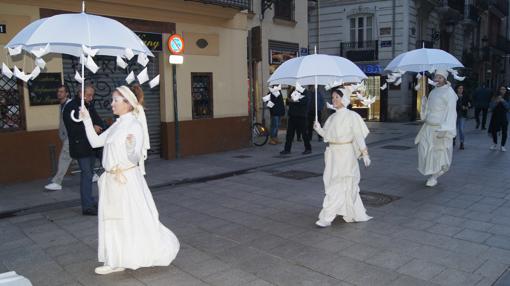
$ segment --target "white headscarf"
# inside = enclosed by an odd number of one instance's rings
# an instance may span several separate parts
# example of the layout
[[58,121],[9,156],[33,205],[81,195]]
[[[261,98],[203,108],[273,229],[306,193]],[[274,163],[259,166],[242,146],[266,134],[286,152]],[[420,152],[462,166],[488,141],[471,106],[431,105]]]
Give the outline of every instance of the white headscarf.
[[133,92],[126,86],[119,86],[116,90],[122,94],[124,98],[128,101],[133,108],[133,114],[137,120],[141,123],[143,131],[144,141],[143,139],[142,153],[142,157],[140,158],[139,165],[142,175],[146,175],[145,170],[144,162],[147,158],[147,152],[150,147],[150,140],[148,131],[147,122],[143,106],[139,103],[137,98]]

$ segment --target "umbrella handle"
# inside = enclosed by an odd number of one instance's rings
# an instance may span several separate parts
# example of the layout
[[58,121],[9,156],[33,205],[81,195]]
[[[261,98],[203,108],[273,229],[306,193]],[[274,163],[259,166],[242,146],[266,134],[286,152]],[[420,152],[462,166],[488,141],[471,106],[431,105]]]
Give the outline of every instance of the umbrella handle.
[[74,116],[75,110],[72,110],[70,115],[72,120],[73,120],[73,121],[78,123],[83,121],[81,118],[77,117]]

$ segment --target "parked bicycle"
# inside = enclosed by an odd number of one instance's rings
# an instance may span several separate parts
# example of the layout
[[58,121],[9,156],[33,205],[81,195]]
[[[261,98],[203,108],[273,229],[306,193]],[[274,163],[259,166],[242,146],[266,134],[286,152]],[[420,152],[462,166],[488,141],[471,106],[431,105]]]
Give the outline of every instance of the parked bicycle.
[[252,140],[254,145],[257,146],[261,146],[265,145],[268,141],[269,137],[269,130],[262,124],[257,122],[253,124],[252,129]]

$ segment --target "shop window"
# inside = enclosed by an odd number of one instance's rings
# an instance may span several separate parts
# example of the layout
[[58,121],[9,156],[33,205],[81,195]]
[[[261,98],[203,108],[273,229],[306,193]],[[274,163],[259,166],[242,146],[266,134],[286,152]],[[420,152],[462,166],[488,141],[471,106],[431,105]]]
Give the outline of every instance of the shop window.
[[0,76],[0,131],[11,131],[20,130],[24,129],[24,117],[23,108],[22,91],[22,87],[21,83],[14,78],[9,79],[4,76]]
[[294,0],[278,0],[280,1],[275,1],[274,6],[274,18],[292,21],[294,20]]
[[192,73],[191,77],[192,109],[192,119],[213,118],[213,90],[212,73]]

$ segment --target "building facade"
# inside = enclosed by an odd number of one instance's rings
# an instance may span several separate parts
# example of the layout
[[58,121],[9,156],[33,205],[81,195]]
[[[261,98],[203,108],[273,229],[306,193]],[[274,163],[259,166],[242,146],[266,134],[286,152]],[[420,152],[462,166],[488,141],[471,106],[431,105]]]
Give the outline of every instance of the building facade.
[[[379,88],[384,82],[383,69],[392,59],[404,52],[422,47],[443,49],[458,58],[466,67],[465,71],[473,86],[480,82],[487,82],[488,77],[490,86],[504,78],[505,71],[487,75],[487,67],[496,64],[488,54],[500,56],[507,40],[504,36],[503,23],[508,24],[508,0],[379,0],[375,1],[359,0],[316,0],[309,2],[309,38],[310,46],[317,45],[321,53],[343,56],[358,64],[369,77],[368,86],[371,94],[377,96],[378,101],[369,108],[358,106],[360,114],[370,120],[389,120],[398,121],[419,119],[421,91],[416,92],[413,87],[416,83],[413,75],[406,74],[399,86],[391,85],[385,91]],[[483,34],[492,35],[492,41],[483,40]],[[482,50],[484,41],[493,46]],[[495,47],[499,42],[500,48]]]
[[[160,73],[160,85],[152,90],[146,84],[142,85],[146,95],[146,110],[151,140],[150,156],[171,159],[177,157],[176,142],[179,146],[179,157],[235,149],[250,145],[250,126],[246,60],[247,56],[247,11],[250,6],[248,0],[229,1],[225,0],[211,1],[158,0],[149,2],[125,0],[120,6],[118,1],[97,1],[91,0],[86,2],[88,13],[111,17],[121,22],[140,36],[155,54],[148,65],[150,79]],[[57,133],[59,120],[59,106],[52,94],[39,94],[34,83],[26,83],[0,75],[0,184],[49,177],[55,169],[60,147]],[[33,59],[28,57],[7,58],[7,52],[3,46],[18,32],[32,21],[57,14],[81,11],[81,1],[34,1],[0,0],[0,61],[7,63],[11,69],[15,65],[28,71],[34,68]],[[95,61],[101,67],[96,74],[86,74],[88,81],[96,87],[94,106],[105,120],[110,123],[114,121],[109,104],[111,93],[114,88],[125,83],[124,79],[128,72],[115,66],[115,58],[95,56]],[[39,78],[50,78],[56,86],[61,83],[67,84],[73,97],[80,87],[74,79],[74,72],[81,67],[76,57],[53,55]],[[184,64],[176,67],[176,82],[173,81],[172,67],[168,60],[167,39],[174,33],[182,35],[185,41]],[[130,65],[128,69],[138,72],[137,67]],[[174,82],[176,93],[174,98]]]
[[[248,18],[248,25],[250,29],[249,38],[249,47],[248,71],[250,78],[249,82],[253,100],[253,112],[257,121],[267,121],[269,118],[269,112],[263,103],[261,98],[268,92],[268,86],[267,81],[276,68],[282,63],[287,60],[298,56],[308,54],[308,32],[307,5],[307,1],[291,0],[252,0],[251,7]],[[285,88],[283,91],[285,97],[287,93]]]

